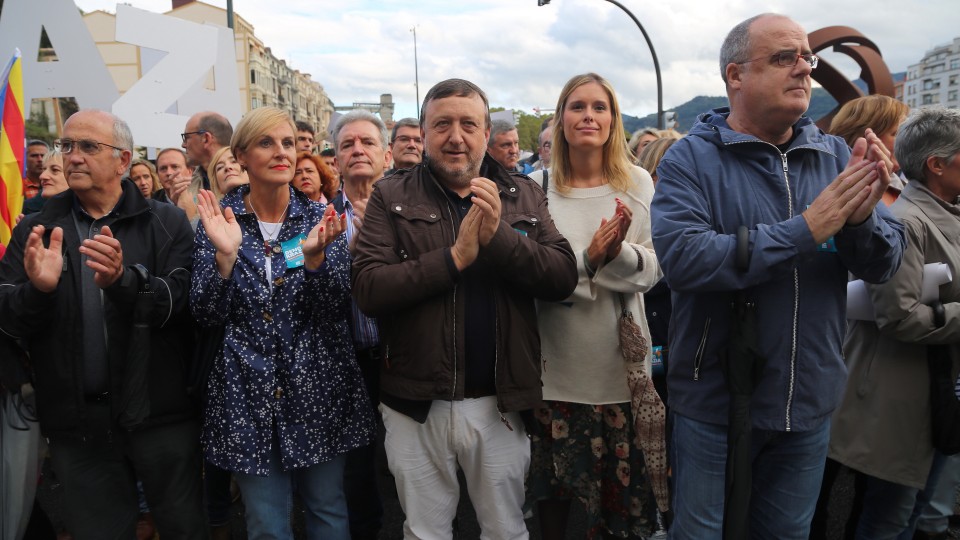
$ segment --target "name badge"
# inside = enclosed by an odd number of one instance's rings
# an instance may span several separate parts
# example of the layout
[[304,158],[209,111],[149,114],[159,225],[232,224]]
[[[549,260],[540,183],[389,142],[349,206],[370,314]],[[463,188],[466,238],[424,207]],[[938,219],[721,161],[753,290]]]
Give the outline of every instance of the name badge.
[[306,234],[301,234],[296,237],[280,243],[286,263],[288,269],[293,269],[303,266],[305,262],[302,247],[306,240]]
[[664,375],[663,354],[663,346],[653,346],[652,349],[651,370],[653,375]]

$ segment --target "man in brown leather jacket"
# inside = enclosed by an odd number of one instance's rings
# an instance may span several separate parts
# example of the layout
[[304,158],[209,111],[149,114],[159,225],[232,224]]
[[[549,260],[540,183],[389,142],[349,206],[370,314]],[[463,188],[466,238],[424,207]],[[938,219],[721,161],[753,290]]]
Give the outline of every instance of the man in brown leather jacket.
[[522,514],[524,476],[529,462],[529,447],[520,413],[541,402],[540,349],[534,300],[562,301],[572,293],[577,281],[574,254],[549,217],[544,192],[524,175],[509,172],[485,154],[490,128],[489,106],[483,91],[468,81],[453,79],[436,84],[426,95],[420,120],[427,158],[419,165],[376,183],[354,251],[353,294],[360,309],[379,320],[384,359],[381,368],[381,396],[388,461],[406,517],[405,537],[448,536],[458,501],[457,464],[462,467],[484,536],[506,539],[528,538]]

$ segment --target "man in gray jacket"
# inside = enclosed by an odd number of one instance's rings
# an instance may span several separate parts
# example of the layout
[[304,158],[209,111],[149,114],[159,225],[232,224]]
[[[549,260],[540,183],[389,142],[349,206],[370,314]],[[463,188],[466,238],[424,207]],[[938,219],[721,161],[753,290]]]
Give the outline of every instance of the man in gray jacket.
[[381,409],[386,430],[387,457],[405,516],[405,538],[449,537],[459,494],[456,465],[461,465],[484,537],[508,540],[528,537],[521,509],[530,451],[520,413],[541,403],[540,352],[534,299],[560,301],[571,295],[578,279],[573,252],[551,221],[543,191],[520,174],[509,172],[485,153],[490,130],[489,108],[484,92],[468,81],[453,79],[436,84],[425,97],[420,126],[428,159],[411,169],[400,171],[375,183],[355,248],[353,292],[358,307],[378,320],[383,358],[381,366]]

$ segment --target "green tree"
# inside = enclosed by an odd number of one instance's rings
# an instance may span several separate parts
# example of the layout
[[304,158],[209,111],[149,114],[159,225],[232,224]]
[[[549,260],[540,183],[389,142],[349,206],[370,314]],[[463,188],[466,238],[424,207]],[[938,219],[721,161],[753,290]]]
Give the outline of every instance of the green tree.
[[41,111],[29,117],[25,123],[25,133],[28,140],[40,139],[52,146],[53,140],[57,137],[48,130],[49,119],[46,114]]

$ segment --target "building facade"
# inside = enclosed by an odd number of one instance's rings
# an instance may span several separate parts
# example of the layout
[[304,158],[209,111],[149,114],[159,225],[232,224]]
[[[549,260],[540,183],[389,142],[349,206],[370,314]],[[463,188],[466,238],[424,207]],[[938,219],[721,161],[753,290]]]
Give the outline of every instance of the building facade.
[[[295,120],[309,122],[320,133],[326,132],[335,107],[320,84],[312,79],[310,74],[301,72],[275,56],[270,49],[255,35],[253,26],[239,15],[234,13],[234,38],[240,95],[243,113],[262,106],[273,106],[286,110]],[[134,85],[143,74],[139,47],[115,41],[115,15],[102,11],[95,11],[84,15],[84,20],[121,95]],[[227,13],[225,9],[202,2],[189,0],[174,0],[172,9],[163,14],[201,24],[208,23],[227,27]],[[213,89],[212,74],[206,84]]]
[[922,60],[917,64],[909,66],[903,88],[901,100],[912,108],[934,105],[940,105],[952,108],[960,107],[960,36],[950,43],[936,47],[926,52]]

